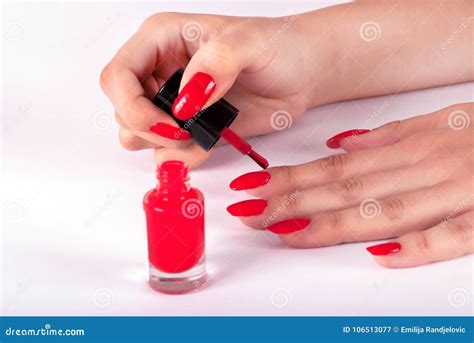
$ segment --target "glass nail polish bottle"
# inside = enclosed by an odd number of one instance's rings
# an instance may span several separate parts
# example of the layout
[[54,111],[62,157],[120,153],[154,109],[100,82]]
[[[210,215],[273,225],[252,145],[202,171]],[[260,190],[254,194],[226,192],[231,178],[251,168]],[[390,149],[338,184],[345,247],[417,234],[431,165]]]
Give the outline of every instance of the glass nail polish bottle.
[[182,161],[167,161],[160,165],[157,171],[158,186],[145,194],[143,204],[146,215],[149,265],[149,283],[152,288],[163,293],[176,294],[185,293],[200,287],[206,281],[205,260],[204,207],[204,199],[202,193],[197,189],[189,186],[188,166]]

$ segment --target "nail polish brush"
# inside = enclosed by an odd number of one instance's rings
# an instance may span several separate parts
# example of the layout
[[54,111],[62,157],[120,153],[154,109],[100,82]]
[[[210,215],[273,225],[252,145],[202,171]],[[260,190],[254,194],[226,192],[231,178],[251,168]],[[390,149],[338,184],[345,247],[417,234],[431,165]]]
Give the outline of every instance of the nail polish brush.
[[203,149],[209,151],[217,142],[221,137],[225,140],[241,153],[248,156],[262,168],[266,169],[269,165],[268,161],[262,156],[253,150],[252,146],[230,129],[229,127],[238,115],[239,110],[224,99],[221,99],[209,107],[202,109],[195,115],[191,118],[187,120],[181,120],[174,116],[172,109],[172,105],[178,94],[181,80],[184,70],[179,68],[162,86],[154,98],[153,103],[173,118],[181,128],[191,133],[194,141]]

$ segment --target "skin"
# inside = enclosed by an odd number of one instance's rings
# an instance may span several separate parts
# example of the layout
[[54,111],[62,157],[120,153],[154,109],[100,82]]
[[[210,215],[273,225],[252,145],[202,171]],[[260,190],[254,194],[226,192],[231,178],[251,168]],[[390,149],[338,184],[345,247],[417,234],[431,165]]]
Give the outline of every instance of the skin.
[[[474,251],[472,223],[474,219],[474,203],[473,182],[474,158],[472,146],[473,125],[458,131],[450,127],[449,120],[451,113],[469,113],[470,121],[474,120],[474,103],[452,106],[433,113],[387,124],[361,136],[345,138],[341,145],[346,152],[300,165],[268,168],[271,178],[266,185],[247,191],[251,195],[268,200],[268,206],[261,215],[240,218],[245,225],[258,229],[289,218],[311,218],[311,223],[305,230],[280,236],[283,242],[294,248],[312,248],[354,242],[394,238],[403,246],[400,252],[375,258],[381,265],[394,268],[409,267],[458,257]],[[363,205],[366,200],[379,210],[379,215],[371,216],[370,208]]]
[[[197,72],[210,73],[217,85],[208,105],[224,96],[242,111],[232,127],[242,137],[273,133],[271,117],[275,111],[285,110],[296,120],[309,108],[339,101],[388,94],[473,80],[472,44],[474,7],[471,1],[449,1],[395,1],[365,1],[340,5],[298,15],[278,18],[238,17],[174,13],[161,13],[150,16],[117,53],[101,74],[101,86],[115,107],[122,145],[128,150],[154,149],[156,163],[171,159],[181,159],[195,168],[210,156],[190,141],[175,141],[149,132],[149,127],[158,122],[178,126],[169,117],[152,104],[151,100],[163,82],[179,67],[186,67],[181,87]],[[248,193],[269,200],[269,207],[261,216],[241,218],[245,225],[261,229],[270,213],[284,203],[284,195],[298,190],[298,195],[273,221],[302,216],[312,218],[307,230],[280,236],[291,247],[310,248],[349,242],[394,238],[403,245],[399,253],[374,258],[385,267],[408,267],[457,257],[474,251],[472,229],[474,199],[472,185],[473,158],[472,141],[472,124],[459,130],[449,121],[455,113],[473,123],[473,104],[458,104],[436,112],[389,124],[358,137],[344,139],[342,146],[346,152],[302,165],[271,168],[272,178],[268,184]],[[359,208],[364,199],[377,199],[381,209],[380,215],[369,220],[361,216]],[[190,23],[198,23],[199,39],[185,39],[183,28]],[[379,36],[374,40],[361,29],[368,22],[377,23]]]

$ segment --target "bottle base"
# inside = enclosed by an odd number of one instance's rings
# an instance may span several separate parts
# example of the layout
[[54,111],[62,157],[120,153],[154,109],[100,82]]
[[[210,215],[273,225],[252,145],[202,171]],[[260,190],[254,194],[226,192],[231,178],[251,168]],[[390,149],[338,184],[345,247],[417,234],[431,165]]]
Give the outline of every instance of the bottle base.
[[169,294],[182,294],[191,292],[201,288],[207,279],[204,259],[203,259],[189,270],[179,273],[167,273],[159,270],[150,263],[149,266],[149,280],[148,282],[151,288],[162,293]]

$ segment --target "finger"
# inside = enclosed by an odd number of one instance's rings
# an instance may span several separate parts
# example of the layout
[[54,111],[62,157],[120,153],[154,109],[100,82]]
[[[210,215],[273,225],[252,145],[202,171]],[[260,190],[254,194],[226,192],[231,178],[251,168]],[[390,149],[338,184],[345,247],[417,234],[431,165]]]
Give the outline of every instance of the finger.
[[346,179],[318,187],[302,190],[297,190],[292,193],[274,196],[263,200],[267,206],[261,209],[260,214],[253,211],[252,202],[236,203],[240,210],[237,214],[245,225],[259,229],[285,219],[297,217],[305,217],[324,212],[339,210],[356,206],[366,199],[382,199],[391,195],[404,193],[433,186],[446,180],[451,175],[451,170],[446,170],[445,165],[453,162],[449,157],[441,160],[429,161],[406,168],[392,170],[371,174],[357,178]]
[[209,106],[225,95],[232,86],[239,75],[242,71],[250,71],[264,68],[266,64],[270,62],[272,56],[255,58],[261,53],[261,49],[258,45],[258,40],[250,35],[246,36],[245,31],[239,31],[238,35],[231,33],[222,35],[203,44],[192,57],[184,72],[180,87],[180,92],[173,105],[173,112],[179,118],[185,120],[190,118],[196,114],[201,108]]
[[[293,247],[306,248],[333,245],[342,243],[382,239],[396,237],[409,232],[425,229],[439,222],[460,204],[460,199],[471,199],[463,205],[463,212],[472,209],[473,203],[472,196],[463,189],[462,184],[444,184],[412,192],[404,193],[379,200],[373,199],[366,199],[357,206],[338,211],[321,213],[311,216],[311,223],[308,229],[281,237],[284,242]],[[272,226],[268,226],[268,230],[272,231]]]
[[[294,192],[296,189],[301,190],[318,186],[346,179],[354,178],[382,171],[399,168],[412,165],[417,163],[421,160],[435,148],[428,137],[419,140],[417,149],[413,150],[412,141],[401,142],[393,145],[331,156],[304,164],[293,166],[286,166],[269,168],[265,172],[269,173],[270,177],[268,183],[255,188],[248,189],[243,187],[239,189],[247,189],[248,193],[263,198],[275,195]],[[247,178],[247,176],[242,176],[233,181],[234,184],[239,182],[239,178]]]
[[155,162],[157,166],[164,162],[168,160],[179,160],[187,163],[189,167],[194,168],[200,166],[204,161],[208,159],[211,153],[206,151],[201,148],[196,144],[191,144],[186,147],[182,149],[178,149],[162,148],[155,150]]
[[134,151],[153,148],[156,148],[156,145],[134,134],[130,131],[120,126],[119,131],[119,140],[122,146],[127,150]]
[[340,144],[343,149],[347,151],[352,151],[387,145],[395,143],[415,134],[424,131],[438,129],[449,129],[461,125],[470,121],[474,114],[474,103],[469,104],[459,104],[431,113],[389,123],[362,135],[353,135],[342,140]]
[[[169,31],[173,26],[166,30],[156,30],[156,19],[145,22],[137,33],[132,36],[117,53],[110,63],[105,67],[101,74],[100,81],[102,88],[113,104],[118,113],[120,113],[124,121],[130,129],[147,132],[150,126],[158,121],[173,125],[174,121],[167,115],[157,108],[146,95],[142,82],[148,78],[154,71],[160,58],[165,58],[162,53],[163,49],[173,36]],[[149,28],[153,25],[153,29]]]
[[176,123],[175,126],[162,123],[156,123],[149,129],[153,132],[144,132],[136,130],[132,130],[117,112],[115,112],[115,117],[119,125],[130,132],[130,133],[143,139],[149,142],[146,146],[156,148],[164,146],[175,149],[183,148],[192,142],[190,134],[186,131],[179,128]]
[[[386,243],[367,248],[373,252],[375,261],[383,266],[390,268],[401,268],[412,267],[429,263],[453,259],[467,254],[474,253],[474,243],[473,232],[474,212],[472,211],[456,217],[452,218],[424,231],[415,232],[407,234],[401,237],[394,242]],[[399,243],[397,249],[387,249],[392,243]]]
[[145,92],[145,96],[150,99],[153,99],[163,84],[165,80],[162,79],[155,76],[155,73],[145,79],[142,83]]

